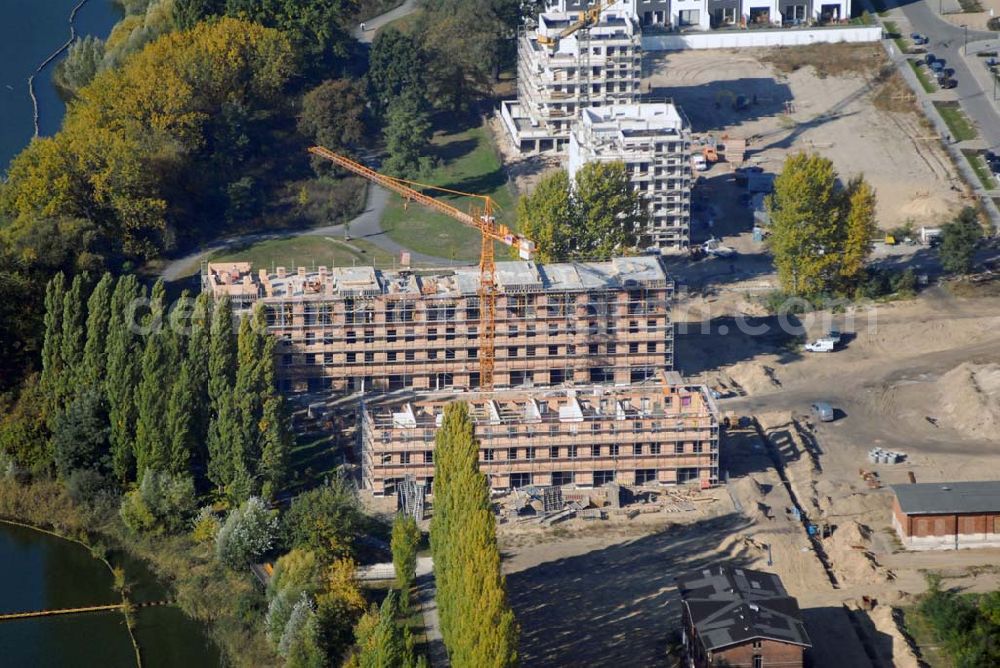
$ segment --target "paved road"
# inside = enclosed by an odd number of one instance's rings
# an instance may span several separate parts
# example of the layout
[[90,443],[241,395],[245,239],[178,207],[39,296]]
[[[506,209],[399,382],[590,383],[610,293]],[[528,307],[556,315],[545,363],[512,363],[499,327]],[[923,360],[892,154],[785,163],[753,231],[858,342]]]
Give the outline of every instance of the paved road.
[[[969,117],[976,123],[981,137],[988,147],[1000,147],[1000,115],[991,100],[992,90],[984,91],[978,79],[972,75],[968,64],[962,56],[966,34],[964,29],[942,20],[926,0],[900,6],[898,10],[909,20],[912,32],[920,32],[931,38],[927,50],[937,56],[945,59],[947,67],[955,68],[958,85],[953,91]],[[997,38],[995,33],[969,30],[967,35],[970,42]]]
[[364,22],[365,30],[361,30],[360,25],[355,28],[353,35],[357,40],[363,43],[370,44],[373,40],[379,28],[389,23],[412,13],[418,9],[416,0],[407,0],[398,7],[374,18]]

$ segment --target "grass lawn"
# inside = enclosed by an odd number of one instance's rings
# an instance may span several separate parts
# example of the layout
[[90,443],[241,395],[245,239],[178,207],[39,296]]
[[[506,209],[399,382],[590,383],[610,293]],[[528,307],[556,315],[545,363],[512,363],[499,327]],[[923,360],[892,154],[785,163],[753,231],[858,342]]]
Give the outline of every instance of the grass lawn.
[[228,261],[250,261],[255,269],[265,268],[270,270],[275,266],[284,266],[290,268],[305,266],[311,269],[315,265],[324,265],[330,267],[374,265],[378,267],[392,268],[399,261],[393,255],[376,247],[367,241],[354,239],[345,242],[342,238],[309,235],[290,238],[262,241],[251,245],[231,248],[221,251],[210,258],[211,262]]
[[885,21],[884,26],[886,33],[891,36],[900,52],[904,54],[909,52],[910,46],[908,42],[902,35],[897,25],[891,21]]
[[423,11],[422,9],[417,9],[412,13],[390,22],[384,25],[378,29],[376,36],[390,27],[394,28],[405,34],[413,32],[415,25]]
[[957,141],[965,141],[977,138],[977,131],[962,110],[957,102],[934,102],[934,105],[944,120],[951,132],[953,138]]
[[286,486],[287,490],[296,493],[312,486],[333,474],[338,465],[342,463],[343,456],[337,449],[331,436],[314,434],[297,434],[290,452],[290,468],[292,472],[292,478]]
[[964,13],[976,13],[984,11],[983,6],[976,0],[959,0],[959,3]]
[[901,607],[904,615],[905,629],[917,644],[923,659],[931,668],[952,668],[953,664],[941,648],[933,633],[933,629],[918,611],[917,606]]
[[[440,166],[419,181],[460,191],[491,196],[499,207],[495,214],[497,221],[513,226],[515,215],[513,194],[508,185],[506,174],[491,142],[488,130],[483,125],[458,132],[436,134],[433,140],[433,150]],[[393,197],[382,219],[382,226],[390,238],[413,251],[433,256],[470,262],[478,261],[480,249],[480,236],[478,231],[442,214],[436,213],[418,204],[411,204],[406,208],[400,197]],[[432,195],[465,211],[478,200],[428,191]],[[497,247],[497,258],[506,258],[507,252]]]
[[917,60],[909,59],[908,62],[920,84],[927,94],[935,92],[936,88],[927,72],[926,68],[919,65]]
[[983,187],[989,191],[997,187],[995,181],[982,156],[975,150],[967,149],[963,149],[962,152],[976,174]]

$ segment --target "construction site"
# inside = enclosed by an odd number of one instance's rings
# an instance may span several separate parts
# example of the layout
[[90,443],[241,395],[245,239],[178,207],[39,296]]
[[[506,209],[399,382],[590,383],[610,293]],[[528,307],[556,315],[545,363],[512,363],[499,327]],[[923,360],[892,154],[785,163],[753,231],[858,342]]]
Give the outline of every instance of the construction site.
[[[246,313],[258,303],[264,304],[269,329],[279,340],[278,381],[285,392],[369,392],[474,389],[482,387],[480,350],[485,336],[478,268],[385,272],[369,267],[259,270],[256,274],[247,263],[207,264],[202,285],[216,297],[229,296],[237,313]],[[629,384],[659,378],[660,371],[673,369],[671,312],[674,286],[657,257],[630,257],[601,262],[542,265],[526,261],[498,262],[495,266],[495,301],[492,322],[494,358],[493,384],[497,387],[554,386],[595,383]]]
[[[474,421],[481,468],[492,490],[509,597],[522,629],[520,651],[524,665],[659,665],[680,646],[677,575],[722,565],[773,572],[798,602],[810,641],[805,664],[823,668],[927,665],[907,622],[931,570],[948,586],[976,592],[1000,589],[999,550],[972,525],[977,550],[912,552],[893,508],[899,485],[1000,479],[1000,460],[993,442],[1000,415],[998,370],[1000,309],[993,275],[974,285],[928,287],[917,297],[876,306],[781,317],[769,314],[762,299],[779,286],[770,259],[756,231],[757,206],[788,153],[804,149],[828,156],[845,180],[863,171],[877,191],[881,227],[938,225],[968,198],[952,163],[885,66],[884,56],[869,45],[820,45],[798,49],[683,52],[643,57],[630,19],[599,12],[553,19],[519,36],[518,100],[503,103],[495,126],[511,166],[538,154],[562,156],[572,169],[594,160],[623,159],[635,186],[656,203],[649,242],[663,251],[602,262],[535,263],[532,242],[495,223],[489,198],[472,194],[473,211],[458,210],[425,194],[432,188],[389,178],[320,148],[313,153],[482,233],[480,266],[439,269],[208,264],[202,274],[203,289],[231,298],[238,313],[264,303],[269,328],[277,337],[281,388],[330,419],[367,505],[383,512],[406,511],[426,523],[433,510],[434,438],[447,402],[466,401]],[[708,237],[730,251],[703,260],[670,254]],[[876,262],[925,264],[928,248],[914,246],[889,256],[879,243]],[[845,341],[831,354],[809,354],[801,344],[835,329]],[[513,247],[522,260],[496,262],[496,248]],[[929,543],[960,545],[947,527]],[[830,421],[816,416],[816,403],[830,407]],[[913,519],[915,528],[940,522]]]
[[387,407],[363,405],[361,419],[362,482],[375,496],[392,495],[407,474],[429,490],[434,476],[433,452],[434,436],[448,402],[459,400],[468,403],[480,449],[480,467],[495,490],[572,485],[579,488],[598,488],[610,484],[633,486],[670,486],[690,483],[702,488],[718,484],[719,428],[715,403],[704,387],[685,385],[675,373],[660,383],[629,387],[585,386],[563,389],[423,396],[411,402]]

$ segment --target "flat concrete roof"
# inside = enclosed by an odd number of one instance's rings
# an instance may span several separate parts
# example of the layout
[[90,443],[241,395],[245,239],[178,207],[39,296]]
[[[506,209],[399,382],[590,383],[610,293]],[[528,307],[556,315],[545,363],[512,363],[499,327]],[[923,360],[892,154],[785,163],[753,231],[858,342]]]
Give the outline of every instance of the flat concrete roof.
[[[399,297],[447,297],[470,296],[478,293],[480,276],[478,267],[464,267],[441,269],[386,271],[367,267],[320,267],[315,270],[298,267],[293,271],[253,272],[250,263],[211,263],[208,269],[214,292],[234,294],[236,289],[257,295],[259,286],[265,287],[260,296],[276,298],[301,297],[359,297],[368,298],[384,295]],[[505,261],[496,263],[496,280],[502,294],[535,293],[547,291],[578,291],[668,287],[670,280],[659,258],[655,256],[616,257],[604,262],[570,262],[544,265],[528,261]]]
[[902,511],[907,514],[958,514],[1000,512],[1000,481],[979,481],[977,482],[952,482],[908,484],[891,486]]

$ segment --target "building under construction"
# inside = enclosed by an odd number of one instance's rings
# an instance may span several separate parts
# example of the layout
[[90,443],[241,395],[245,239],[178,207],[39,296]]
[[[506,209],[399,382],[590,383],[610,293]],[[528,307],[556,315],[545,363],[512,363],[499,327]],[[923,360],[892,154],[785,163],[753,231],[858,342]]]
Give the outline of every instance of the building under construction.
[[583,109],[611,104],[636,102],[640,93],[641,56],[640,33],[635,21],[619,12],[601,12],[594,24],[560,38],[561,34],[573,30],[578,14],[565,12],[549,12],[538,15],[538,26],[521,33],[518,39],[517,100],[501,102],[500,115],[515,148],[522,152],[563,152],[568,146],[571,127]]
[[[431,270],[380,271],[371,267],[260,269],[255,272],[249,263],[211,263],[202,274],[203,287],[215,297],[230,296],[236,313],[246,312],[263,302],[270,331],[278,338],[278,379],[284,392],[322,392],[475,389],[479,387],[480,275],[478,267]],[[611,383],[621,385],[655,379],[673,367],[673,334],[671,308],[674,287],[658,256],[643,256],[602,261],[543,265],[524,261],[497,262],[494,387],[501,388]]]
[[718,484],[719,432],[717,407],[704,386],[685,385],[676,374],[666,374],[669,381],[628,387],[595,386],[528,391],[508,390],[491,393],[429,394],[409,402],[386,405],[361,404],[362,485],[376,495],[392,495],[407,474],[430,490],[434,472],[433,454],[435,431],[440,426],[447,403],[457,399],[468,403],[475,425],[475,434],[479,442],[479,467],[488,476],[492,489],[501,490],[528,486],[571,485],[590,487],[612,482],[627,485],[668,485],[692,483],[704,486]]

